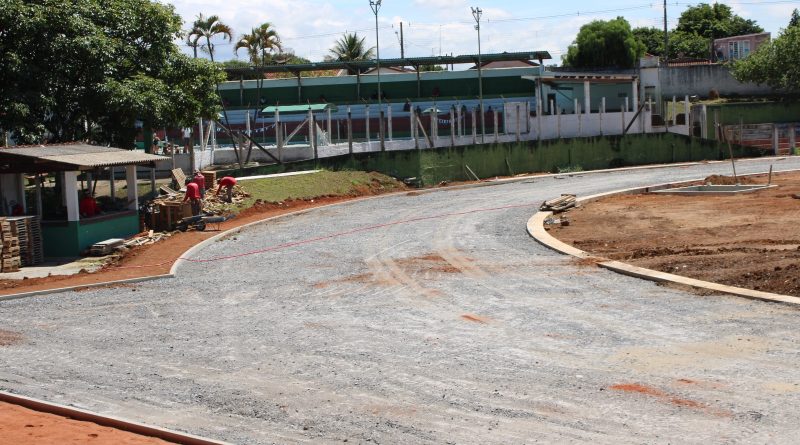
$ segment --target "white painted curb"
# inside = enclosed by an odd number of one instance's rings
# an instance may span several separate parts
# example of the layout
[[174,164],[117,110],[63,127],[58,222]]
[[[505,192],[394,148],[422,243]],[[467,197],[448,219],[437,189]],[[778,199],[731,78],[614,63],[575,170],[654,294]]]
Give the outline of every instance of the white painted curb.
[[92,422],[104,426],[140,435],[158,438],[170,442],[183,445],[231,445],[229,442],[224,442],[144,424],[116,417],[102,415],[85,410],[14,394],[4,391],[0,391],[0,401],[20,406],[37,411],[61,416],[80,421]]
[[[544,221],[554,213],[542,211],[532,216],[527,223],[527,230],[530,236],[543,245],[556,251],[582,259],[596,258],[598,266],[621,274],[656,282],[668,282],[737,296],[749,299],[795,305],[800,305],[800,298],[796,297],[759,291],[699,280],[640,267],[621,262],[594,256],[589,253],[558,240],[547,232],[544,227]],[[664,184],[620,190],[586,197],[578,199],[578,203],[585,203],[602,198],[618,195],[639,193],[663,189],[678,185],[687,184],[703,180],[698,179],[671,184]],[[750,176],[767,174],[769,172],[762,172],[739,176]],[[788,170],[779,172],[773,172],[774,175],[800,170]]]

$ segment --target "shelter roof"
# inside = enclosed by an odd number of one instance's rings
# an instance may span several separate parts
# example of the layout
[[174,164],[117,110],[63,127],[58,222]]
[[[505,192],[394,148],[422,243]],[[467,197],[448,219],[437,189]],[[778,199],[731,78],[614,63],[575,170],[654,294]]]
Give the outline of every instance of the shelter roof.
[[70,144],[66,145],[49,145],[16,147],[0,149],[0,173],[29,173],[63,171],[86,170],[102,167],[151,164],[169,159],[165,157],[149,154],[140,151],[90,145],[86,144]]
[[333,104],[327,103],[321,104],[304,104],[296,105],[274,106],[269,106],[263,109],[261,113],[275,113],[276,111],[287,114],[308,112],[309,110],[313,112],[324,111],[329,109],[332,111],[337,111],[337,107]]
[[485,54],[480,55],[476,54],[453,56],[441,56],[406,58],[390,59],[381,59],[379,65],[377,60],[353,61],[339,61],[298,64],[279,64],[259,66],[252,66],[244,68],[229,68],[224,70],[231,75],[247,74],[258,72],[288,72],[298,74],[305,71],[313,71],[339,69],[354,69],[365,70],[379,66],[384,67],[394,66],[398,67],[409,66],[415,67],[426,65],[477,64],[479,59],[484,63],[495,61],[520,60],[548,60],[553,57],[546,51],[530,51],[524,52]]

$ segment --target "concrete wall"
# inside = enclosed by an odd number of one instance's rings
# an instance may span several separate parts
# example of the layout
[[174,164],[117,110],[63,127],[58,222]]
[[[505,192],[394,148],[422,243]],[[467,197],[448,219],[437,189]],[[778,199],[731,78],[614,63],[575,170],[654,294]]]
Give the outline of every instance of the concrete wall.
[[760,86],[750,83],[741,83],[732,76],[728,67],[724,65],[699,65],[695,66],[650,68],[642,69],[643,77],[646,70],[658,70],[658,74],[661,84],[661,96],[670,97],[674,95],[680,97],[687,95],[696,95],[702,97],[708,97],[710,90],[715,89],[724,97],[728,96],[749,96],[774,94],[773,90],[766,86]]
[[702,105],[693,105],[691,114],[700,116],[704,115],[705,119],[700,119],[702,131],[698,136],[710,139],[716,139],[716,124],[726,125],[772,123],[792,123],[800,121],[800,102],[764,102],[760,103],[733,103]]
[[[323,168],[334,170],[353,170],[376,171],[423,185],[435,185],[442,181],[465,180],[475,179],[467,171],[467,166],[481,178],[533,172],[557,172],[561,169],[577,169],[590,170],[616,167],[662,163],[724,159],[727,152],[718,143],[670,133],[620,136],[607,136],[541,141],[516,142],[448,147],[429,150],[415,150],[357,153],[301,162],[225,171],[219,173],[237,176],[244,176]],[[763,152],[744,147],[734,146],[734,156],[760,156]]]

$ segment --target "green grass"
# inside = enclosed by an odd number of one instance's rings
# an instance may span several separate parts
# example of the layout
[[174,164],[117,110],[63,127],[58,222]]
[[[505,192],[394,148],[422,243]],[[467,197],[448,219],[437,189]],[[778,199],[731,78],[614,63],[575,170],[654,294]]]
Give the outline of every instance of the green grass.
[[257,199],[268,202],[281,202],[294,199],[311,199],[330,196],[351,196],[367,194],[371,191],[376,192],[387,192],[402,189],[402,183],[382,174],[357,171],[322,171],[318,173],[243,181],[238,184],[252,196],[244,201],[242,208],[250,207]]

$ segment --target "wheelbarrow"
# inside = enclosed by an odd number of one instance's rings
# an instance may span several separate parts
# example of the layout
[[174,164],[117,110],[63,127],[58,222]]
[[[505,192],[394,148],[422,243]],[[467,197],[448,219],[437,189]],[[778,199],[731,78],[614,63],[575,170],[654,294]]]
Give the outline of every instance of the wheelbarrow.
[[233,215],[220,216],[210,215],[197,215],[195,216],[187,217],[183,218],[176,223],[175,229],[184,232],[191,228],[193,228],[198,231],[203,231],[211,224],[216,224],[216,229],[219,230],[219,225],[233,217]]

